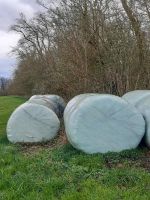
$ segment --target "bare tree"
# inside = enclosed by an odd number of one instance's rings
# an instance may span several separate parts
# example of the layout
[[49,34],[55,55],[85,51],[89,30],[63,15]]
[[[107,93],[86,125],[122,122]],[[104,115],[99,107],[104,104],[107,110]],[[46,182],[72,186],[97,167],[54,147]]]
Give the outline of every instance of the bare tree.
[[121,0],[119,5],[117,0],[62,0],[55,4],[51,4],[49,0],[38,1],[46,11],[37,15],[29,22],[22,13],[15,25],[10,28],[21,35],[21,39],[16,47],[13,51],[18,55],[18,64],[12,84],[13,91],[23,94],[44,93],[57,93],[68,98],[77,94],[85,92],[103,92],[121,95],[126,91],[141,88],[148,88],[150,83],[150,70],[149,66],[150,62],[150,43],[149,36],[150,32],[149,21],[149,0],[135,1],[131,1]]
[[4,77],[0,77],[0,95],[7,95],[9,85],[10,81],[9,79]]

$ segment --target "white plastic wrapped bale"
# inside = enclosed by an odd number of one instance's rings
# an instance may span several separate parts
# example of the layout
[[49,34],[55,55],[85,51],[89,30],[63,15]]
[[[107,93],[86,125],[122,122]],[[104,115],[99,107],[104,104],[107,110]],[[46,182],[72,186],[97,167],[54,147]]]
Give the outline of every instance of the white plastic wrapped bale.
[[50,100],[45,97],[44,98],[42,97],[40,98],[30,99],[27,101],[28,103],[37,104],[45,106],[50,109],[54,112],[55,112],[56,115],[59,116],[59,109],[57,105],[57,104]]
[[45,98],[44,99],[46,98],[48,101],[48,99],[54,103],[57,104],[57,108],[59,112],[58,111],[58,116],[61,117],[63,116],[63,113],[66,106],[66,104],[63,98],[57,95],[52,95],[49,94],[45,95],[35,95],[30,98],[30,100],[35,99],[43,98],[41,99]]
[[59,112],[59,117],[63,117],[64,110],[66,106],[66,104],[63,98],[57,95],[45,95],[48,99],[49,97],[49,99],[57,104]]
[[135,106],[140,112],[143,116],[145,120],[146,124],[146,129],[144,137],[144,140],[147,146],[150,148],[150,90],[138,90],[134,91],[127,93],[123,96],[124,99]]
[[60,125],[59,119],[53,111],[44,106],[35,104],[27,103],[25,103],[16,109],[12,114],[7,124],[7,136],[9,141],[13,143],[31,143],[44,142],[48,141],[52,139],[57,135]]
[[118,152],[129,149],[136,148],[140,142],[144,134],[145,130],[145,122],[142,116],[135,107],[129,104],[125,101],[119,97],[111,95],[89,94],[86,94],[77,96],[70,101],[66,107],[64,114],[64,119],[66,132],[69,142],[76,148],[90,154],[95,153]]
[[142,106],[141,112],[143,115],[145,119],[146,125],[146,131],[144,137],[144,141],[147,147],[150,148],[150,104],[147,108],[147,106],[144,107]]
[[141,102],[142,100],[148,96],[150,96],[150,90],[134,90],[136,91],[131,91],[123,95],[122,98],[131,104],[135,106]]

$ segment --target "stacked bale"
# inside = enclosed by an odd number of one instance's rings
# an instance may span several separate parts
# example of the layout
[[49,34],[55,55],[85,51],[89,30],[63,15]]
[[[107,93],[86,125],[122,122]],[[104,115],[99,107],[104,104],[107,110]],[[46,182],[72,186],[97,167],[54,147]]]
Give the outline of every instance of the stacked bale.
[[41,99],[47,102],[48,103],[43,103],[46,104],[47,104],[48,108],[50,105],[54,110],[57,115],[57,116],[61,118],[63,115],[64,110],[66,105],[65,102],[62,97],[61,97],[57,95],[50,95],[46,94],[48,95],[36,95],[32,96],[29,100],[30,102],[35,101],[38,99]]
[[77,96],[70,101],[67,106],[64,113],[64,119],[66,131],[67,136],[69,141],[74,147],[87,153],[105,153],[110,151],[113,152],[117,152],[128,149],[136,148],[140,142],[144,134],[145,128],[145,122],[142,116],[135,107],[129,104],[125,101],[119,97],[112,95],[86,94]]
[[122,98],[126,100],[129,103],[135,106],[143,116],[145,120],[146,124],[146,128],[144,138],[144,140],[147,146],[150,148],[150,91],[148,90],[135,90],[137,91],[132,91],[125,94]]
[[54,112],[55,112],[58,117],[59,117],[59,109],[56,103],[51,101],[52,100],[50,100],[46,98],[36,98],[34,99],[29,99],[28,102],[29,103],[41,105],[45,106],[50,109]]
[[138,104],[142,101],[143,101],[143,99],[149,96],[150,96],[150,91],[148,90],[134,90],[136,91],[132,91],[127,93],[122,96],[122,98],[131,104],[134,105],[134,106]]
[[[31,98],[24,104],[18,107],[12,114],[8,122],[7,127],[7,136],[10,142],[16,143],[19,142],[33,143],[34,142],[43,142],[48,141],[54,138],[57,134],[60,127],[60,122],[58,118],[62,116],[63,110],[64,108],[60,110],[60,105],[59,107],[58,102],[60,103],[62,107],[64,106],[65,108],[65,104],[62,98],[56,95],[47,95],[38,95]],[[48,98],[48,96],[50,96],[53,98]],[[58,101],[60,98],[60,102]]]

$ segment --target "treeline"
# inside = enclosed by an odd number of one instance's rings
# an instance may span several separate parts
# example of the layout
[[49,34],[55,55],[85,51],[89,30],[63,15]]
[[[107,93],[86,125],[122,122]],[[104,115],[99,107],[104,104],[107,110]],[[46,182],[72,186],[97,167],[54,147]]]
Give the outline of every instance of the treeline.
[[11,84],[11,83],[10,79],[0,76],[0,96],[5,96],[9,94],[9,88]]
[[150,0],[64,0],[58,1],[55,5],[51,4],[51,0],[46,0],[37,2],[45,9],[45,12],[40,13],[29,22],[23,14],[11,28],[11,30],[21,34],[21,38],[13,51],[18,57],[18,66],[14,73],[13,80],[9,89],[11,94],[29,95],[39,93],[55,93],[68,98],[80,93],[91,92],[102,92],[121,95],[127,91],[137,89],[147,89],[150,85]]

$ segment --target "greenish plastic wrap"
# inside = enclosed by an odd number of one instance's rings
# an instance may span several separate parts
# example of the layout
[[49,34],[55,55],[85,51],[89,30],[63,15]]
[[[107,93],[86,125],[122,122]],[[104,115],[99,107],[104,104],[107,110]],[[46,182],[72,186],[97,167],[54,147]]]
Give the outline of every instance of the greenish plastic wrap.
[[123,95],[122,98],[131,104],[135,106],[139,104],[140,104],[141,101],[145,98],[149,96],[150,96],[150,90],[134,90],[136,91],[131,91]]
[[31,143],[44,142],[48,141],[52,139],[57,135],[60,125],[59,119],[58,118],[56,114],[51,110],[44,106],[30,103],[25,103],[17,108],[12,114],[7,124],[7,136],[9,141],[13,143]]
[[95,153],[118,152],[123,150],[136,148],[140,142],[144,134],[145,130],[145,122],[142,115],[138,111],[135,107],[129,104],[125,101],[119,97],[112,95],[88,94],[85,94],[74,97],[67,105],[64,114],[64,119],[66,132],[69,142],[76,148],[90,154]]
[[37,98],[33,99],[30,99],[27,101],[28,103],[37,104],[45,106],[50,109],[54,112],[55,112],[56,115],[59,116],[59,109],[57,105],[57,104],[50,100],[46,98]]
[[53,109],[55,113],[56,113],[59,118],[61,118],[63,115],[66,104],[63,98],[57,95],[52,95],[49,94],[45,95],[35,95],[30,98],[31,102],[32,100],[41,99],[42,99],[48,102],[49,100],[50,102],[50,104],[54,104]]
[[123,94],[123,99],[124,99],[135,106],[143,116],[145,120],[146,124],[146,128],[144,138],[144,140],[148,148],[149,147],[150,149],[150,90],[138,90],[134,91],[127,93],[124,95]]

